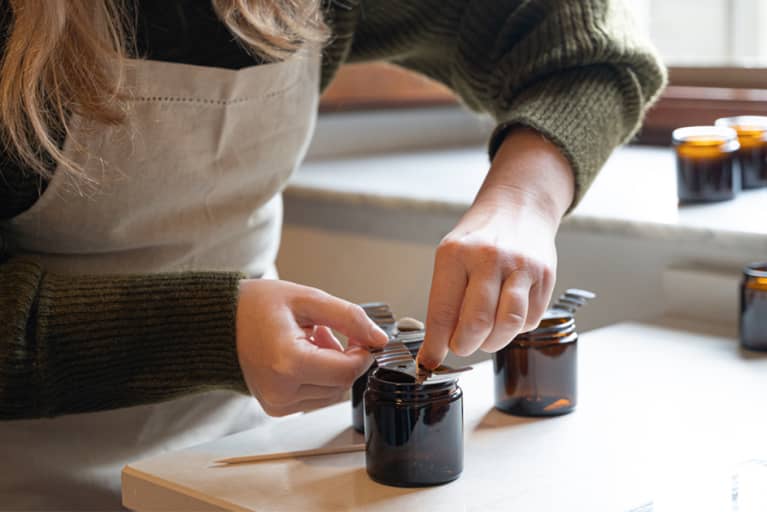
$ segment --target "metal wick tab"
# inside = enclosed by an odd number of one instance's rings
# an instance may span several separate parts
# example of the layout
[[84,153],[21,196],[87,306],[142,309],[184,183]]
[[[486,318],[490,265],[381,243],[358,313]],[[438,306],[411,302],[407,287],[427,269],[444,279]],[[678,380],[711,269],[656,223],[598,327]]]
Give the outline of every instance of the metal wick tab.
[[596,298],[596,294],[586,290],[571,288],[561,295],[553,305],[552,308],[563,310],[573,313],[579,308],[595,298]]
[[454,368],[442,365],[433,370],[429,370],[417,364],[410,351],[405,344],[399,341],[389,341],[384,347],[370,351],[379,367],[405,374],[413,378],[417,384],[432,384],[456,380],[461,373],[473,369],[469,366]]

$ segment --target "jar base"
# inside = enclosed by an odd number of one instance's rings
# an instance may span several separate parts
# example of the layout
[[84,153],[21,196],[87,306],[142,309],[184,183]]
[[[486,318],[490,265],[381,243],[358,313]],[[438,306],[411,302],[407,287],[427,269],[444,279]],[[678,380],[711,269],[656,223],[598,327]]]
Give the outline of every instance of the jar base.
[[495,408],[504,413],[516,416],[533,417],[559,416],[575,411],[575,403],[571,400],[560,397],[539,397],[535,399],[519,398],[505,401],[500,403],[496,403]]
[[767,352],[767,344],[753,345],[749,345],[741,341],[740,345],[742,349],[748,351],[764,353]]
[[686,206],[703,205],[711,203],[715,203],[724,202],[732,200],[736,197],[735,194],[729,194],[727,195],[715,196],[703,198],[699,197],[685,198],[679,198],[678,202],[678,206]]
[[460,477],[460,473],[448,479],[432,482],[406,482],[399,480],[388,479],[377,476],[368,471],[369,477],[374,481],[380,484],[394,487],[409,488],[434,487],[447,484],[456,480]]

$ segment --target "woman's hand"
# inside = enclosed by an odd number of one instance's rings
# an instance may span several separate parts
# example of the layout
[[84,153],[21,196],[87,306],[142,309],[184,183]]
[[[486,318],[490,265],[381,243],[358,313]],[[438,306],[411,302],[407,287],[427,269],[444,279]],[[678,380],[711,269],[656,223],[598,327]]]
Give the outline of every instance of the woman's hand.
[[[237,350],[239,360],[247,386],[269,415],[278,416],[319,408],[339,401],[358,376],[365,372],[373,361],[365,347],[380,347],[387,342],[387,335],[369,319],[361,307],[330,295],[319,290],[283,281],[267,280],[242,280],[240,286],[237,314]],[[344,348],[331,332],[330,327],[348,336],[348,349]]]
[[479,349],[489,352],[500,350],[518,334],[536,327],[548,304],[553,290],[556,272],[555,236],[562,217],[572,201],[574,192],[574,178],[569,163],[554,145],[532,130],[520,128],[509,134],[495,156],[492,167],[472,206],[455,227],[442,241],[437,249],[426,323],[426,338],[418,356],[419,363],[429,368],[438,367],[450,350],[460,356],[467,356]]

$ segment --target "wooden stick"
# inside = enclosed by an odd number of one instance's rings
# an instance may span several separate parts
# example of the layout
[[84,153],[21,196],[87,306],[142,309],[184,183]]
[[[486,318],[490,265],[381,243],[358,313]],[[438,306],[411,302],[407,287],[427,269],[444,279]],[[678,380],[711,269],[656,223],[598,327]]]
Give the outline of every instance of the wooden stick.
[[214,463],[229,465],[247,463],[252,463],[292,458],[325,455],[364,451],[366,446],[364,443],[336,446],[294,451],[263,454],[228,458],[215,460]]

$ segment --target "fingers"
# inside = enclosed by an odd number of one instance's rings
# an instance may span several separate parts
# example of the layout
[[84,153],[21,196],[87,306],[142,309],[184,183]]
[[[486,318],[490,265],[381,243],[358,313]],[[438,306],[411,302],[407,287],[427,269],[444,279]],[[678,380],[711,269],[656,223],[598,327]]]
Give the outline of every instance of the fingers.
[[354,381],[368,369],[374,360],[367,350],[357,347],[352,347],[344,351],[319,347],[309,343],[298,343],[296,352],[290,359],[293,363],[289,374],[284,376],[300,379],[302,383],[307,383],[322,386],[334,386],[346,389],[350,388]]
[[321,348],[331,349],[343,352],[344,348],[340,341],[336,338],[331,329],[325,326],[316,326],[312,331],[310,339],[315,345]]
[[539,280],[530,288],[528,300],[528,309],[526,321],[520,332],[527,332],[537,328],[544,313],[548,305],[551,295],[551,289],[546,294],[546,282]]
[[504,282],[500,292],[500,296],[492,330],[487,337],[481,344],[482,351],[494,352],[504,347],[518,334],[524,330],[528,323],[530,296],[534,288],[530,274],[522,270],[511,274]]
[[293,300],[293,310],[297,321],[302,325],[324,325],[340,332],[357,343],[366,346],[375,348],[383,346],[388,340],[387,335],[377,326],[368,317],[360,306],[315,289],[308,289],[306,293],[301,294]]
[[479,269],[471,274],[464,298],[459,320],[449,344],[450,349],[458,356],[468,356],[480,348],[494,329],[501,285],[501,273],[495,268],[491,267],[484,269]]
[[441,364],[447,354],[449,341],[456,325],[463,300],[468,278],[464,267],[454,261],[455,257],[451,252],[449,245],[441,245],[437,252],[435,260],[435,268],[430,292],[426,326],[426,337],[417,357],[418,363],[430,369],[435,368]]

